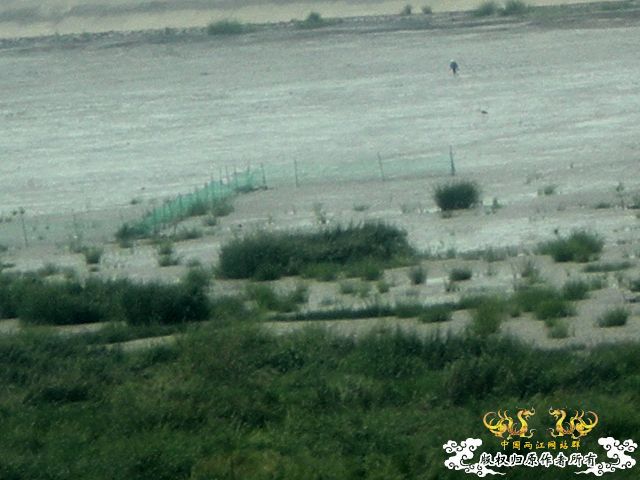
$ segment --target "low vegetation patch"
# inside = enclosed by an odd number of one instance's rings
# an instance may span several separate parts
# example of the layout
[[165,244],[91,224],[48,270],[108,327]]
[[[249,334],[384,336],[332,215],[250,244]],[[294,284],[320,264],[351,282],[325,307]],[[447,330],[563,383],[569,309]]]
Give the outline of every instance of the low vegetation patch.
[[477,205],[480,200],[480,190],[475,182],[465,181],[459,181],[437,186],[434,195],[435,204],[444,212],[462,209],[468,209]]
[[597,258],[602,251],[604,242],[600,236],[586,231],[576,231],[566,238],[560,238],[540,244],[538,248],[539,253],[545,255],[551,255],[556,262],[578,262],[585,263]]
[[238,35],[246,33],[249,31],[248,27],[237,21],[233,20],[221,20],[219,21],[213,22],[208,25],[206,30],[208,35],[214,36],[225,35]]
[[311,12],[304,20],[296,23],[297,27],[301,29],[316,29],[320,28],[325,27],[334,23],[323,18],[320,13],[316,12]]
[[367,223],[345,227],[339,226],[309,233],[271,232],[261,232],[234,240],[223,246],[220,254],[219,273],[226,278],[252,278],[258,280],[271,280],[290,275],[300,275],[320,266],[325,270],[330,266],[344,271],[362,262],[382,262],[390,265],[412,257],[415,253],[406,240],[406,233],[395,227],[379,223]]
[[626,324],[630,315],[628,310],[622,307],[618,307],[611,310],[602,315],[597,321],[597,325],[601,327],[611,327],[622,326]]
[[[640,350],[637,345],[595,348],[587,355],[567,349],[541,352],[512,340],[471,338],[427,338],[400,332],[375,332],[355,340],[316,330],[277,336],[252,327],[214,328],[203,326],[175,345],[132,354],[88,348],[84,338],[61,338],[38,334],[0,337],[0,354],[4,368],[0,369],[0,402],[7,425],[0,440],[3,456],[1,478],[11,479],[72,478],[78,480],[134,479],[138,480],[302,478],[455,478],[443,469],[442,434],[477,429],[483,413],[505,401],[542,410],[558,403],[573,410],[584,406],[607,413],[595,437],[581,438],[582,449],[598,450],[598,437],[631,438],[640,430],[640,414],[632,401],[638,393],[634,381],[640,374]],[[540,469],[515,477],[548,480],[558,479],[558,469]],[[632,479],[637,473],[632,469],[615,478]]]
[[172,285],[157,283],[138,284],[127,280],[105,281],[93,278],[81,284],[77,279],[65,280],[47,280],[34,275],[0,275],[0,314],[3,319],[17,317],[28,323],[54,325],[78,324],[108,321],[125,321],[131,325],[156,323],[167,324],[204,320],[209,317],[210,305],[205,290],[208,284],[208,275],[199,270],[191,270],[181,282]]
[[631,268],[632,266],[631,262],[625,261],[619,262],[608,262],[589,264],[584,267],[584,272],[588,273],[611,272],[625,270]]
[[524,1],[520,0],[507,0],[503,9],[499,12],[505,16],[512,16],[523,15],[529,12],[530,8]]
[[472,273],[471,269],[464,267],[458,267],[451,270],[449,274],[449,280],[452,282],[466,281],[472,278]]
[[426,280],[427,276],[427,271],[424,267],[420,266],[415,266],[410,269],[408,273],[410,281],[413,285],[417,285],[424,284]]
[[494,1],[490,0],[482,3],[475,9],[472,12],[474,16],[478,17],[482,17],[496,15],[499,11],[499,5]]

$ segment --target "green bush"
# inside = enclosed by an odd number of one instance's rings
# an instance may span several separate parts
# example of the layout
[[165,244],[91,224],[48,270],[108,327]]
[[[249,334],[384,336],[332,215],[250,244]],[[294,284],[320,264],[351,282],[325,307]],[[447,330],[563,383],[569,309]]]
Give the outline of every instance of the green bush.
[[434,195],[434,199],[438,207],[443,211],[449,211],[461,209],[468,209],[473,207],[479,203],[480,199],[480,190],[476,183],[467,181],[459,181],[437,186]]
[[551,298],[546,299],[537,304],[534,309],[534,313],[537,319],[544,320],[568,317],[575,314],[575,309],[570,303],[561,298],[556,296]]
[[261,232],[239,239],[235,239],[222,247],[220,256],[219,273],[225,278],[253,278],[259,280],[272,280],[287,275],[298,275],[304,272],[308,274],[313,265],[342,265],[343,271],[361,262],[379,262],[388,263],[414,254],[406,239],[406,233],[394,227],[378,223],[366,223],[358,226],[340,227],[340,226],[311,233]]
[[464,281],[468,280],[472,278],[472,273],[471,269],[464,267],[458,267],[460,268],[455,268],[450,271],[449,276],[449,280],[452,282]]
[[408,4],[404,6],[400,13],[401,16],[410,16],[412,13],[412,6]]
[[131,324],[160,323],[177,323],[194,320],[203,320],[208,317],[209,303],[205,290],[208,280],[208,274],[192,269],[180,283],[171,285],[153,283],[149,284],[137,284],[128,280],[108,281],[93,278],[88,280],[83,284],[76,280],[58,281],[47,281],[32,275],[12,276],[0,276],[0,314],[9,317],[18,317],[28,323],[56,325],[91,323],[112,320],[125,321]]
[[561,295],[565,300],[572,301],[576,301],[586,299],[590,290],[589,284],[585,281],[581,280],[570,280],[563,286]]
[[520,0],[507,0],[504,7],[501,11],[501,14],[506,16],[517,15],[522,15],[528,12],[530,8],[524,1]]
[[304,21],[297,22],[298,28],[305,29],[315,29],[327,26],[330,22],[322,18],[322,16],[317,12],[311,12]]
[[433,13],[431,6],[425,5],[421,8],[422,13],[426,15],[429,15]]
[[410,269],[408,273],[410,281],[413,285],[417,285],[425,283],[427,276],[427,271],[424,267],[420,266],[415,266]]
[[597,325],[601,327],[611,327],[622,326],[626,324],[629,317],[629,312],[627,309],[620,307],[611,310],[602,315],[597,321]]
[[207,34],[212,36],[221,35],[237,35],[241,34],[246,33],[247,30],[245,26],[239,22],[234,20],[220,20],[222,21],[211,22],[207,27]]
[[584,263],[598,257],[604,247],[604,242],[600,236],[584,231],[574,231],[568,238],[561,238],[540,244],[538,248],[539,253],[546,255],[551,255],[556,262],[579,262]]
[[473,313],[470,328],[471,333],[483,337],[493,334],[498,333],[502,322],[506,318],[507,312],[507,304],[503,299],[495,297],[485,297],[477,307]]
[[499,5],[494,1],[490,0],[482,3],[472,12],[474,16],[479,17],[489,16],[494,15],[499,12]]

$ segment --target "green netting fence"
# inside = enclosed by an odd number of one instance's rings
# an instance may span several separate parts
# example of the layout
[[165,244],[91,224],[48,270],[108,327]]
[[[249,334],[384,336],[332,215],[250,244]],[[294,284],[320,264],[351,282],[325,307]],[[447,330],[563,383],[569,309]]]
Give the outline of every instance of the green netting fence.
[[140,221],[129,227],[135,235],[145,235],[159,230],[191,216],[205,214],[215,210],[221,203],[226,201],[236,194],[250,191],[264,187],[264,174],[249,170],[245,172],[235,172],[225,179],[213,180],[191,193],[178,196],[149,211]]
[[220,178],[210,182],[188,194],[179,195],[148,212],[140,221],[126,226],[120,235],[138,237],[155,233],[188,217],[214,212],[217,206],[227,201],[236,194],[276,185],[293,184],[301,188],[309,184],[331,180],[338,181],[347,181],[373,179],[384,181],[405,177],[428,174],[442,175],[450,172],[453,167],[452,155],[427,156],[420,152],[404,152],[406,153],[385,156],[377,155],[344,161],[315,162],[310,160],[274,163],[267,166],[261,165],[258,170],[247,167],[246,171],[229,173],[224,174],[220,170]]

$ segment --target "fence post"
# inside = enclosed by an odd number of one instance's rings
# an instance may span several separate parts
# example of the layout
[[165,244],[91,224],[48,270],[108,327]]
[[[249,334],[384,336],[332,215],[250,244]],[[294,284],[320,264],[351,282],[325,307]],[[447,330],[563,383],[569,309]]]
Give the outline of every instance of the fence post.
[[378,160],[378,164],[380,172],[381,181],[384,182],[385,182],[385,178],[382,161],[380,153],[378,151],[377,156]]
[[456,172],[454,160],[453,150],[451,145],[449,146],[450,166],[451,176],[455,176]]
[[298,160],[294,159],[294,165],[295,183],[297,189],[299,186],[298,167],[297,161]]

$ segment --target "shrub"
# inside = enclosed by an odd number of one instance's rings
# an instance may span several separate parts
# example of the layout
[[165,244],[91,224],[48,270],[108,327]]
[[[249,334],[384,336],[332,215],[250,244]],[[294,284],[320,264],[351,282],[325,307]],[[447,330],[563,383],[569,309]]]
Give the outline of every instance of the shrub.
[[122,246],[127,245],[134,239],[147,237],[151,234],[150,229],[143,224],[139,223],[135,224],[124,223],[117,231],[115,235],[116,239]]
[[490,0],[482,3],[473,11],[473,15],[477,17],[481,17],[495,15],[499,10],[498,4],[494,1]]
[[378,223],[366,223],[358,226],[336,227],[310,233],[262,232],[239,239],[235,239],[221,248],[219,271],[222,276],[229,278],[253,278],[261,280],[275,279],[285,275],[297,275],[304,272],[308,274],[314,264],[325,264],[342,265],[343,270],[361,262],[369,262],[374,261],[386,263],[414,254],[406,239],[406,233],[394,227]]
[[529,287],[518,288],[514,294],[513,301],[525,312],[533,312],[537,307],[537,306],[543,302],[553,298],[557,298],[558,294],[554,289],[544,286],[527,286]]
[[429,15],[433,13],[431,6],[425,5],[421,8],[422,13],[426,15]]
[[449,276],[449,280],[452,282],[465,281],[471,279],[472,275],[472,271],[468,268],[462,267],[458,267],[460,268],[455,268],[450,272]]
[[504,7],[501,12],[501,14],[506,16],[515,15],[522,15],[528,12],[530,8],[524,1],[520,0],[507,0]]
[[558,339],[563,339],[569,337],[569,327],[567,321],[558,320],[554,320],[549,326],[548,334],[549,338]]
[[410,281],[413,285],[417,285],[425,283],[427,276],[427,271],[424,267],[420,266],[416,266],[411,268],[408,273]]
[[480,196],[480,190],[476,183],[467,181],[460,181],[438,186],[435,191],[434,198],[437,205],[442,211],[449,211],[461,209],[468,209],[478,204]]
[[473,314],[470,330],[473,334],[484,337],[498,332],[501,324],[506,316],[507,308],[505,300],[495,297],[485,297],[476,308]]
[[558,239],[543,243],[538,248],[539,253],[547,255],[551,255],[556,262],[587,262],[594,258],[597,258],[598,254],[602,251],[604,244],[603,240],[598,235],[583,231],[575,231],[567,238]]
[[412,14],[412,6],[408,4],[404,6],[400,13],[401,16],[408,16]]
[[553,297],[544,300],[537,304],[534,309],[534,313],[537,319],[542,320],[561,318],[570,316],[574,314],[575,310],[572,305],[563,299],[558,297]]
[[629,283],[629,289],[633,292],[640,292],[640,278],[638,278],[631,280]]
[[94,265],[99,264],[103,253],[104,249],[100,247],[85,247],[82,252],[84,254],[86,263],[89,265]]
[[562,289],[562,298],[569,301],[574,301],[586,299],[590,290],[589,285],[586,281],[580,280],[574,280],[566,282]]
[[222,21],[211,22],[207,27],[207,34],[212,36],[217,35],[237,35],[245,33],[247,30],[244,25],[237,21],[233,20],[220,20]]
[[173,324],[191,321],[199,321],[207,319],[210,313],[210,304],[205,292],[205,288],[208,283],[208,277],[204,272],[192,271],[180,283],[170,285],[152,282],[145,284],[134,284],[128,281],[121,281],[115,286],[119,292],[124,319],[131,325],[154,324]]
[[323,27],[329,24],[318,12],[311,12],[306,18],[305,20],[297,23],[298,28],[305,29],[314,29]]
[[629,312],[627,309],[620,307],[611,310],[602,315],[597,321],[597,325],[601,327],[609,327],[622,326],[626,324],[629,316]]

